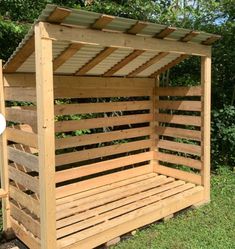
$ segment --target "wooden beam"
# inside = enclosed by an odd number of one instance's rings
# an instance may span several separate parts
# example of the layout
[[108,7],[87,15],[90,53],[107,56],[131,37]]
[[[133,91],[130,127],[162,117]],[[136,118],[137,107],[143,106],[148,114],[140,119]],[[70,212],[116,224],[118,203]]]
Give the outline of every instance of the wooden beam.
[[139,67],[129,74],[128,77],[134,77],[149,67],[156,63],[169,54],[168,52],[161,52],[155,56]]
[[196,36],[200,34],[200,32],[192,31],[190,32],[184,36],[184,37],[180,39],[180,41],[185,42],[189,42],[190,41]]
[[136,24],[133,25],[127,32],[127,33],[131,34],[135,34],[134,35],[141,32],[148,24],[145,22],[137,21]]
[[174,60],[163,67],[161,68],[156,72],[149,76],[151,77],[155,77],[160,74],[164,72],[169,69],[178,64],[190,56],[188,55],[180,55],[179,57]]
[[93,68],[101,62],[116,50],[119,48],[113,47],[107,47],[96,56],[92,59],[80,69],[74,74],[77,75],[84,75]]
[[211,52],[210,47],[201,44],[187,43],[183,43],[179,41],[169,40],[156,39],[152,37],[138,36],[123,33],[113,32],[102,32],[98,30],[91,29],[87,29],[76,27],[69,27],[47,23],[40,22],[39,25],[41,27],[42,33],[43,38],[50,38],[54,40],[67,41],[79,43],[83,42],[91,44],[98,45],[106,47],[111,47],[109,46],[139,50],[145,50],[165,52],[174,53],[210,56]]
[[140,55],[144,53],[146,51],[142,50],[135,50],[127,56],[125,58],[115,65],[105,73],[104,74],[103,76],[112,76],[114,74],[129,63]]
[[95,23],[91,25],[91,28],[101,30],[105,28],[109,23],[113,21],[113,19],[116,19],[114,18],[116,17],[107,15],[103,15],[98,19],[97,19]]
[[77,51],[81,49],[84,45],[85,44],[79,43],[73,43],[71,44],[63,51],[62,52],[60,55],[53,60],[53,70],[55,71],[69,59],[75,54],[77,53]]
[[217,35],[214,35],[210,37],[206,40],[201,43],[204,45],[210,45],[220,39],[221,39],[221,36]]
[[39,159],[39,172],[40,194],[40,218],[41,240],[41,247],[45,249],[57,248],[56,235],[56,212],[55,189],[55,153],[54,108],[53,83],[52,45],[52,40],[42,38],[40,26],[38,23],[35,27],[36,67],[36,87],[37,97],[38,137]]
[[13,59],[9,62],[4,69],[4,72],[9,73],[16,72],[19,67],[25,62],[34,51],[35,47],[34,46],[35,41],[34,40],[34,35],[30,37],[16,54]]
[[201,159],[203,163],[202,172],[201,170],[202,179],[202,183],[204,187],[204,202],[209,202],[210,200],[210,126],[211,116],[210,118],[211,112],[211,58],[209,57],[202,57],[201,60],[201,84],[203,88],[202,103],[203,108],[202,127],[202,157]]
[[66,17],[67,17],[71,14],[71,10],[59,7],[56,7],[47,19],[47,22],[56,23],[62,23]]
[[163,39],[176,30],[177,30],[177,28],[171,27],[167,27],[164,29],[154,36],[154,37],[159,39]]
[[[1,186],[3,189],[3,191],[9,193],[9,181],[8,166],[7,147],[7,143],[6,132],[2,132],[4,133],[0,135],[0,168]],[[9,232],[10,228],[11,228],[10,215],[9,196],[2,200],[2,205],[3,225],[3,231],[8,232]],[[3,83],[2,64],[2,60],[0,60],[0,113],[4,115],[5,117],[5,108],[4,89]]]

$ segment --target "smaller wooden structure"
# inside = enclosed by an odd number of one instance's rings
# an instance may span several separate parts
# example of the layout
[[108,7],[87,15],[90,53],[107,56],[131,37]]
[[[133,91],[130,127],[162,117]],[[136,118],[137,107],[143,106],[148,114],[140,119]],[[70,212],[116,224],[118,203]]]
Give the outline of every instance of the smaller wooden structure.
[[[155,221],[194,204],[208,202],[210,198],[210,99],[211,77],[211,45],[219,36],[155,24],[48,5],[18,48],[3,68],[0,75],[0,110],[5,116],[8,122],[8,127],[0,139],[2,186],[4,228],[6,232],[11,230],[31,249],[77,248],[92,248],[137,228]],[[191,87],[162,87],[159,82],[159,75],[190,56],[201,56],[201,83]]]

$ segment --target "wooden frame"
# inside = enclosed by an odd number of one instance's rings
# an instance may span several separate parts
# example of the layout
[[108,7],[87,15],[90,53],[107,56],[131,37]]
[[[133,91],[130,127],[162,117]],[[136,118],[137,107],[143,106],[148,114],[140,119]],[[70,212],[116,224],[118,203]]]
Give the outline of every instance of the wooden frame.
[[[13,63],[4,73],[0,72],[0,110],[12,124],[0,138],[0,155],[2,188],[0,194],[3,199],[4,231],[12,229],[18,238],[22,240],[29,248],[38,249],[57,249],[93,248],[130,231],[172,214],[192,205],[209,202],[210,198],[210,100],[211,78],[211,46],[189,42],[199,33],[191,31],[178,41],[166,38],[176,29],[169,27],[164,29],[154,37],[145,37],[138,34],[146,27],[147,23],[137,22],[124,33],[102,31],[114,18],[106,15],[100,16],[90,28],[68,27],[59,24],[71,13],[65,9],[59,8],[53,11],[47,22],[39,22],[35,25],[32,46],[35,51],[36,73],[14,73],[29,55],[23,46],[21,59]],[[201,85],[192,87],[164,87],[160,85],[160,74],[184,60],[190,55],[201,56]],[[88,61],[72,75],[55,75],[55,71],[87,44],[95,44],[103,47],[99,53]],[[126,55],[99,77],[86,74],[120,48],[130,49],[130,53]],[[136,67],[124,77],[115,77],[114,74],[140,58],[146,52],[154,51],[155,55]],[[147,77],[137,78],[140,74],[172,53],[179,54]],[[53,41],[67,41],[68,44],[61,53],[53,57]],[[5,107],[5,101],[27,102],[27,105],[11,106]],[[183,170],[190,167],[190,172]],[[61,104],[61,100],[68,99]]]

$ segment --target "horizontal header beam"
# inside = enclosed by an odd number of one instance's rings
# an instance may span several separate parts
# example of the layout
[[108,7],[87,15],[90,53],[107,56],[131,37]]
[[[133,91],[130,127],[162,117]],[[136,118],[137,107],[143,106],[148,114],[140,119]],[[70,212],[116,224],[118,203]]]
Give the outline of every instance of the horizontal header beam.
[[128,34],[113,32],[102,31],[91,29],[87,29],[75,27],[69,27],[47,23],[41,22],[38,24],[41,30],[42,38],[49,39],[64,41],[69,41],[75,43],[81,42],[108,47],[113,46],[122,48],[126,48],[138,50],[145,50],[176,53],[193,55],[202,56],[211,56],[211,47],[200,44],[186,43],[180,41],[166,40],[143,36],[135,36]]

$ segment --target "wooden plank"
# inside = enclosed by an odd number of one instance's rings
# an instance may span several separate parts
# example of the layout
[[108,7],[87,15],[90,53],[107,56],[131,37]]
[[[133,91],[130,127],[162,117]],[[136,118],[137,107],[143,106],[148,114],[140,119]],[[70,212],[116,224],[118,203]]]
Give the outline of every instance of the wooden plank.
[[180,97],[187,96],[201,96],[202,94],[202,90],[201,86],[195,86],[193,87],[158,87],[156,91],[158,96],[182,96]]
[[23,225],[26,229],[32,233],[35,237],[40,238],[40,223],[35,219],[24,211],[11,202],[10,201],[11,215],[12,217]]
[[144,153],[140,153],[136,155],[132,155],[109,160],[101,162],[90,164],[86,166],[82,166],[75,168],[60,171],[56,173],[56,183],[79,178],[85,176],[95,174],[100,172],[104,172],[110,170],[115,169],[142,162],[152,159],[152,152],[146,152]]
[[83,129],[88,129],[104,127],[110,127],[122,125],[141,123],[147,123],[152,121],[152,115],[150,114],[140,114],[136,115],[128,115],[116,117],[100,118],[88,119],[78,120],[64,121],[60,121],[55,123],[55,131],[58,132],[66,132]]
[[40,217],[40,210],[39,201],[34,198],[31,196],[25,193],[16,187],[12,185],[10,185],[10,197],[16,201],[18,203],[29,210],[32,213],[38,217]]
[[84,191],[102,186],[127,179],[131,178],[129,176],[133,177],[150,173],[152,173],[152,169],[149,165],[145,165],[145,166],[138,167],[133,169],[126,170],[115,173],[110,174],[102,176],[96,177],[95,178],[79,182],[70,184],[65,186],[57,187],[56,190],[56,197],[57,199],[65,197],[69,195],[72,195],[82,191]]
[[108,47],[103,50],[97,55],[87,63],[80,69],[77,71],[76,71],[75,75],[84,75],[97,65],[105,59],[115,51],[119,48],[115,47]]
[[210,37],[206,40],[201,43],[204,45],[210,45],[220,39],[221,39],[221,36],[219,35],[214,35]]
[[167,127],[159,126],[160,127],[156,127],[156,133],[159,135],[174,137],[188,139],[197,141],[201,141],[201,131],[185,129],[171,127]]
[[26,245],[30,248],[38,249],[42,248],[40,246],[40,241],[34,237],[33,237],[31,233],[27,231],[26,230],[23,226],[23,225],[18,223],[16,220],[11,217],[12,228],[14,232],[17,237],[18,238],[22,241],[23,241],[25,245]]
[[200,185],[201,185],[202,181],[201,180],[201,176],[196,174],[191,173],[184,171],[172,168],[160,165],[157,165],[156,170],[157,173],[162,174],[179,179],[189,182],[194,183]]
[[25,131],[20,129],[7,127],[6,132],[7,140],[12,141],[12,142],[22,144],[31,147],[36,148],[38,147],[37,140],[37,135],[34,133]]
[[115,17],[113,16],[105,15],[101,15],[91,26],[91,28],[100,30],[104,29],[107,25],[115,19]]
[[18,183],[22,185],[26,188],[38,194],[39,194],[39,182],[37,178],[29,175],[26,173],[15,168],[11,166],[8,167],[9,171],[9,178]]
[[[6,132],[3,132],[0,136],[0,176],[1,186],[3,190],[4,191],[8,193],[9,193],[9,178],[8,167],[7,146],[7,141]],[[2,217],[3,231],[7,233],[8,233],[11,227],[10,215],[9,198],[10,197],[5,197],[2,201]],[[0,58],[0,112],[4,117],[5,115],[5,105],[4,86],[3,80],[2,65],[2,61]]]
[[192,144],[189,144],[164,140],[160,139],[157,145],[160,148],[168,150],[172,150],[174,151],[186,153],[200,156],[201,154],[201,146]]
[[[60,87],[75,88],[97,88],[97,84],[101,88],[111,88],[118,89],[122,88],[125,89],[142,88],[140,89],[153,88],[154,86],[154,79],[146,78],[131,78],[109,77],[105,77],[105,78],[93,76],[72,76],[58,75],[54,75],[54,88]],[[4,74],[4,86],[9,87],[9,86],[14,87],[36,87],[36,81],[35,74],[26,73],[14,73],[10,74]]]
[[0,199],[2,199],[8,197],[8,192],[7,192],[4,190],[0,188]]
[[79,239],[78,237],[79,242],[74,241],[71,243],[70,237],[58,241],[58,246],[63,246],[67,245],[66,249],[77,249],[75,248],[85,249],[88,247],[93,248],[104,243],[105,242],[110,239],[126,233],[135,229],[151,223],[164,217],[172,213],[174,213],[191,205],[201,200],[202,198],[203,191],[202,187],[199,186],[192,189],[176,195],[168,199],[163,202],[159,202],[153,205],[146,206],[139,214],[135,213],[130,213],[129,219],[125,221],[122,220],[123,216],[119,218],[120,223],[112,227],[113,228],[99,230],[99,234],[96,227],[92,229],[97,231],[95,233],[93,236],[90,236],[86,239]]
[[5,100],[12,101],[16,101],[31,102],[35,103],[36,101],[36,90],[35,88],[27,87],[5,87],[4,91],[5,93]]
[[173,32],[177,30],[177,28],[171,27],[166,27],[166,28],[162,30],[154,36],[156,38],[163,39],[165,38]]
[[171,123],[177,124],[188,125],[197,126],[201,126],[201,117],[199,116],[180,115],[162,114],[158,114],[158,116],[156,118],[157,121],[165,123],[168,123],[173,124]]
[[183,101],[165,100],[160,100],[156,103],[159,109],[177,110],[188,111],[202,111],[202,105],[201,101],[189,101],[183,100]]
[[38,157],[29,153],[22,151],[19,150],[9,146],[7,147],[8,153],[8,159],[29,169],[29,170],[39,172],[39,170]]
[[55,115],[67,115],[78,114],[97,113],[107,112],[122,111],[143,110],[145,110],[150,109],[151,105],[151,101],[121,101],[119,102],[105,102],[89,103],[69,104],[63,104],[55,105]]
[[[125,143],[121,144],[117,144],[106,146],[101,146],[103,147],[89,149],[67,153],[56,155],[56,166],[59,166],[74,163],[83,161],[111,155],[123,153],[142,149],[146,149],[150,147],[151,145],[151,140],[149,139],[147,140],[143,140]],[[102,169],[106,170],[103,164]]]
[[127,33],[136,35],[137,34],[141,32],[147,25],[148,27],[148,24],[146,22],[138,21],[129,29],[128,29]]
[[158,70],[149,76],[152,77],[156,77],[156,76],[161,74],[171,68],[182,62],[184,60],[188,58],[189,56],[188,54],[185,54],[181,55],[177,58],[172,61]]
[[21,46],[20,52],[17,52],[12,60],[8,63],[4,69],[4,72],[9,73],[16,72],[19,67],[32,55],[35,49],[35,44],[34,46],[35,41],[34,36],[33,34],[25,43],[22,47]]
[[162,161],[170,163],[177,165],[183,165],[191,168],[198,169],[200,170],[202,166],[202,162],[199,160],[197,160],[185,157],[180,156],[167,153],[157,152],[156,157],[159,161]]
[[195,37],[200,34],[200,32],[194,31],[190,31],[190,32],[180,39],[180,41],[185,42],[189,42],[190,41]]
[[125,48],[137,50],[150,50],[164,52],[197,55],[210,56],[211,52],[209,47],[199,44],[183,43],[179,41],[158,39],[150,37],[142,36],[136,36],[128,34],[115,32],[102,32],[98,30],[91,29],[87,29],[76,27],[69,27],[47,23],[40,22],[39,25],[42,31],[42,37],[47,38],[58,40],[65,40],[79,43],[84,42],[96,45],[98,44],[101,46],[108,47],[111,45],[115,47]]
[[72,43],[63,51],[62,51],[60,55],[56,57],[53,61],[53,70],[55,71],[68,60],[81,49],[84,45],[85,44],[79,43]]
[[202,128],[202,159],[203,165],[201,173],[202,177],[202,183],[205,189],[204,202],[209,202],[210,200],[210,138],[211,108],[211,58],[209,57],[202,57],[201,60],[201,82],[203,89],[203,94],[202,103],[203,107]]
[[106,72],[102,75],[106,77],[111,76],[114,74],[129,63],[136,58],[145,52],[144,50],[135,50],[132,52],[127,56],[111,68]]
[[55,209],[56,202],[55,199],[55,141],[54,118],[53,74],[52,53],[52,40],[46,39],[42,39],[42,31],[40,25],[36,24],[35,28],[36,52],[36,75],[37,109],[38,133],[39,165],[40,200],[40,221],[41,243],[41,247],[46,249],[53,248],[57,248],[56,238]]
[[52,13],[48,16],[46,21],[48,22],[60,24],[61,23],[70,15],[72,11],[68,9],[64,8],[63,8],[56,6]]
[[149,67],[156,63],[169,54],[168,52],[160,52],[160,53],[156,55],[150,59],[145,63],[139,67],[134,70],[134,71],[129,74],[128,73],[128,77],[134,77],[136,76],[143,71]]

